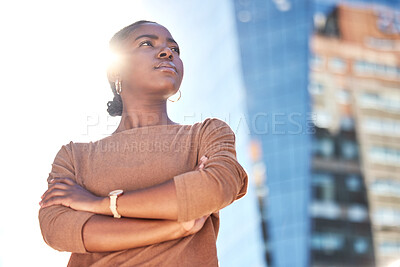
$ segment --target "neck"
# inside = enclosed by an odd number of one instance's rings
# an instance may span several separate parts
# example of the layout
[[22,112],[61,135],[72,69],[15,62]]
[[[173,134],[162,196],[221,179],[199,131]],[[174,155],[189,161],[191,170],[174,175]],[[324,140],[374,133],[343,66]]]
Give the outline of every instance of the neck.
[[134,128],[158,125],[177,124],[168,117],[166,104],[166,100],[161,100],[156,102],[153,101],[148,103],[141,101],[136,101],[124,102],[122,114],[120,123],[118,127],[114,133]]

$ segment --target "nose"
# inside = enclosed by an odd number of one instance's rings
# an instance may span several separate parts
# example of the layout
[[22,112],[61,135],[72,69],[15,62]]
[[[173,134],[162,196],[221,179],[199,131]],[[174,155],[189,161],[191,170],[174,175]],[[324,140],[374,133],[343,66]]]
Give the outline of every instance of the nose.
[[158,58],[167,58],[171,60],[174,58],[173,53],[169,47],[166,47],[162,49],[158,54]]

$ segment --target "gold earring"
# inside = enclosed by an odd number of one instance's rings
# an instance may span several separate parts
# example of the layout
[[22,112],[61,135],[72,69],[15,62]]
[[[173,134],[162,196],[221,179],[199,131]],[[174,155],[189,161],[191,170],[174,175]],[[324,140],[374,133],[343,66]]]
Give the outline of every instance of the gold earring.
[[120,80],[118,78],[115,82],[115,88],[117,93],[120,94],[121,94],[122,90],[122,85]]
[[174,100],[170,100],[169,98],[167,99],[172,102],[177,102],[181,97],[181,92],[179,88],[178,93],[179,91],[179,95],[178,99]]

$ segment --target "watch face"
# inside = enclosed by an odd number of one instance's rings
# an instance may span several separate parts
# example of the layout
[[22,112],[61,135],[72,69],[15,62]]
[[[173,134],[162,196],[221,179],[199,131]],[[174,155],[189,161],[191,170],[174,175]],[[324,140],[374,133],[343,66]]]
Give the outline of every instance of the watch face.
[[113,190],[115,191],[111,191],[109,194],[109,196],[118,196],[122,194],[123,192],[123,190]]

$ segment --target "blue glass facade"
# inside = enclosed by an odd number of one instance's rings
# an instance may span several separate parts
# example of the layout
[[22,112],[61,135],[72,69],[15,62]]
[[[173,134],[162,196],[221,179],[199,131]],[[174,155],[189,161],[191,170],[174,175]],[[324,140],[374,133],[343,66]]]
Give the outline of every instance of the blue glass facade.
[[310,199],[310,150],[311,144],[310,127],[310,103],[307,89],[308,83],[308,60],[309,54],[308,44],[311,25],[311,2],[304,0],[290,1],[234,0],[237,27],[246,92],[248,121],[252,139],[258,140],[261,145],[262,159],[266,167],[266,179],[265,184],[268,192],[264,200],[266,222],[268,231],[267,254],[268,261],[274,266],[309,266],[310,261],[309,256],[310,218],[308,210]]

